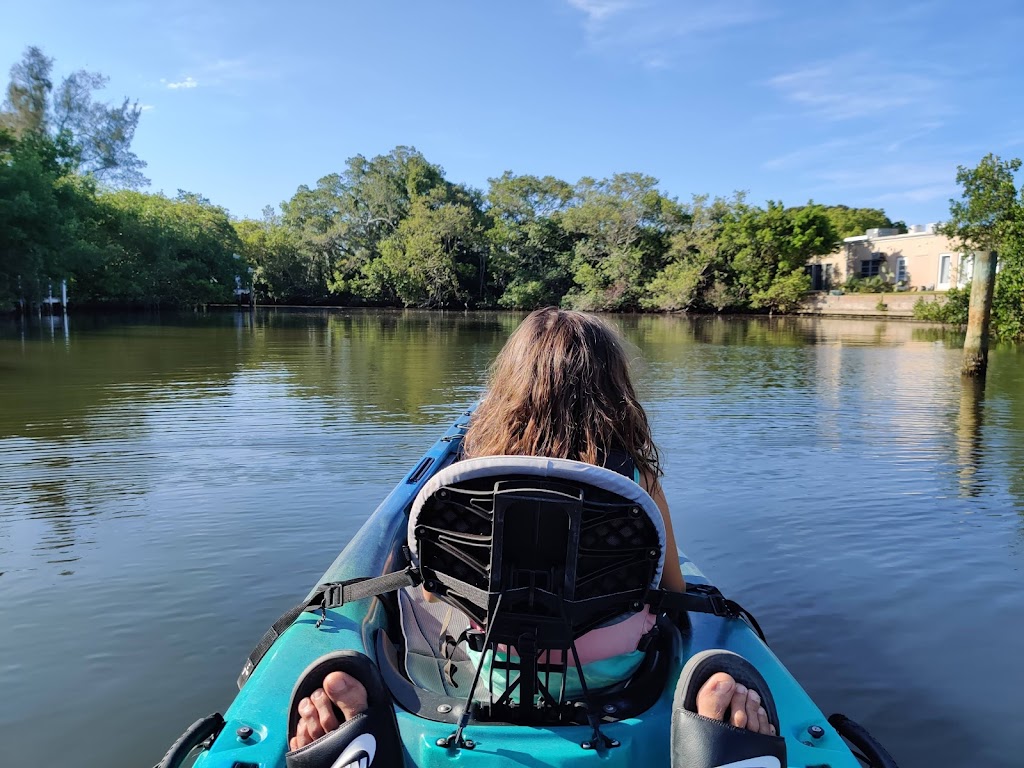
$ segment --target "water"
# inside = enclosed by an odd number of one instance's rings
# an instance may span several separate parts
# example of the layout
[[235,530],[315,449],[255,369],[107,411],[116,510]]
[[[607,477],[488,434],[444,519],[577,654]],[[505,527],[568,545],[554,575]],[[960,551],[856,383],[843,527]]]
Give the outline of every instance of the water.
[[[0,321],[0,767],[72,763],[80,768],[152,765],[188,722],[228,704],[240,663],[268,625],[311,586],[371,510],[458,412],[479,394],[484,369],[520,317],[381,312],[277,313],[121,319],[80,318],[26,326]],[[717,584],[757,615],[776,651],[826,712],[842,711],[867,725],[906,767],[1021,765],[1019,692],[1024,686],[1024,577],[1024,352],[996,349],[984,394],[961,386],[957,342],[935,329],[898,323],[809,319],[745,320],[616,317],[635,348],[641,392],[667,463],[666,489],[680,543]]]

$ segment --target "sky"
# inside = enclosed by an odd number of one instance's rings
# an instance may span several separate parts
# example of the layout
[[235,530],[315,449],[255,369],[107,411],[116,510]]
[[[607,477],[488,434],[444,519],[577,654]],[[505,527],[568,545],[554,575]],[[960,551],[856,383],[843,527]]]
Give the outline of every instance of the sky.
[[0,70],[14,63],[29,44],[54,57],[57,78],[82,68],[110,76],[104,99],[135,98],[143,110],[133,149],[146,162],[151,191],[201,193],[241,218],[292,197],[298,186],[343,169],[347,157],[385,153],[397,145],[413,145],[452,179],[481,189],[506,170],[575,180],[637,170],[660,179],[662,191],[686,201],[694,194],[727,195],[744,189],[752,202],[819,203],[878,207],[909,224],[941,221],[947,214],[958,165],[974,165],[989,151],[1005,157],[1024,156],[1024,6],[1020,0],[937,0],[933,2],[786,0],[311,0],[296,3],[222,0],[54,0],[39,4],[8,0],[0,12]]

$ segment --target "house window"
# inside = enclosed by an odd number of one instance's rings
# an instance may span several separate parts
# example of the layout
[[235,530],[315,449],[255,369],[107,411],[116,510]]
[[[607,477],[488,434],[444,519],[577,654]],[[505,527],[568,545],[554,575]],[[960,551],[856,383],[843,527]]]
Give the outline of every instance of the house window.
[[971,283],[973,276],[974,258],[973,253],[960,254],[958,270],[958,282],[961,287],[969,285]]
[[880,272],[881,259],[873,259],[869,260],[862,260],[860,266],[860,277],[865,278],[877,276]]
[[939,286],[948,286],[950,277],[950,254],[940,254],[940,260],[938,282]]
[[903,257],[898,257],[896,265],[896,283],[907,282],[908,276],[906,264],[906,259]]

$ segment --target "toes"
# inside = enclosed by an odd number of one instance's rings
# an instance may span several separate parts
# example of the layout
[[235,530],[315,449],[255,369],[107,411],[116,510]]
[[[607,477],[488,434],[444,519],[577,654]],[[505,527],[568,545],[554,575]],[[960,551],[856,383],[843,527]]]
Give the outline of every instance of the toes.
[[324,679],[324,690],[328,697],[340,710],[346,721],[365,711],[368,705],[366,691],[362,684],[351,676],[343,672],[333,672]]
[[755,733],[759,732],[759,720],[758,713],[761,703],[760,695],[755,690],[749,690],[747,695],[746,704],[746,711],[747,729]]
[[292,750],[297,749],[307,745],[313,741],[306,729],[306,719],[300,719],[296,729],[296,734],[291,741],[294,745]]
[[319,717],[316,708],[310,698],[306,697],[301,700],[297,706],[297,710],[300,717],[300,721],[297,733],[301,742],[303,733],[308,743],[315,740],[324,734],[319,722]]
[[326,733],[321,726],[318,715],[314,714],[312,717],[304,718],[305,728],[312,741],[318,739]]
[[702,716],[721,721],[725,721],[725,715],[733,698],[735,683],[732,677],[724,672],[720,672],[713,675],[707,680],[698,693],[696,701],[697,713]]
[[312,693],[311,698],[318,717],[320,726],[325,733],[335,730],[339,724],[331,703],[323,689],[318,689]]
[[746,687],[740,684],[735,684],[733,695],[730,705],[731,713],[731,723],[734,727],[741,728],[745,728],[747,724],[746,702],[748,690]]
[[294,750],[303,747],[339,727],[339,720],[333,708],[332,703],[338,707],[346,721],[367,710],[367,698],[365,688],[354,678],[342,672],[333,672],[324,679],[323,687],[314,691],[310,697],[304,698],[296,705],[299,718],[295,734],[289,741],[289,749]]
[[758,733],[766,735],[771,735],[771,730],[772,726],[770,725],[767,713],[763,706],[758,708],[757,715]]

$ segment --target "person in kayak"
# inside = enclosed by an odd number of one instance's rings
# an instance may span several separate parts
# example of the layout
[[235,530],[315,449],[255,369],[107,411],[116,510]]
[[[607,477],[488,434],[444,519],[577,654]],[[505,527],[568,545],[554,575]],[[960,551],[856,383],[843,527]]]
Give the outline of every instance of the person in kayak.
[[665,523],[667,556],[661,587],[675,591],[685,591],[668,504],[659,480],[663,473],[646,414],[637,397],[630,376],[628,357],[617,332],[601,319],[588,313],[550,308],[533,311],[511,335],[491,367],[486,395],[474,413],[463,441],[463,458],[508,455],[571,459],[611,469],[639,482],[657,504]]
[[[661,588],[676,591],[685,591],[669,509],[661,484],[662,468],[646,414],[638,400],[630,377],[628,356],[616,331],[595,315],[546,307],[531,313],[511,335],[490,369],[487,394],[474,414],[464,437],[462,458],[504,455],[542,456],[580,461],[614,470],[638,482],[654,500],[665,522],[667,555]],[[293,750],[301,748],[340,726],[334,706],[346,721],[367,710],[365,686],[345,672],[333,672],[325,677],[322,685],[298,703],[299,722],[288,746]],[[758,734],[776,735],[759,694],[726,672],[717,672],[702,683],[695,699],[696,714],[723,723]],[[579,639],[580,655],[603,660],[636,651],[638,640],[653,626],[655,617],[645,610],[611,627],[596,629]]]

